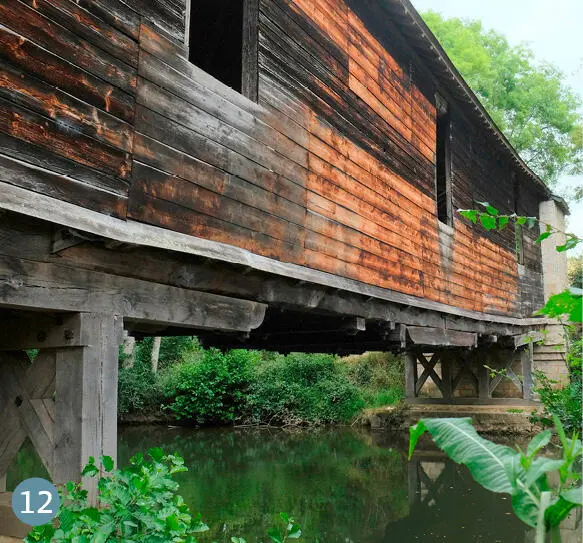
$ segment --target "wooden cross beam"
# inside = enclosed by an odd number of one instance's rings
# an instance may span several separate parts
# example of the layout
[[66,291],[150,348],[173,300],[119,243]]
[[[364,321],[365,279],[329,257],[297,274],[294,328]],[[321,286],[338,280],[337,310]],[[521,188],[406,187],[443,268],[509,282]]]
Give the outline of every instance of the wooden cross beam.
[[[23,341],[18,352],[0,352],[0,474],[0,481],[26,438],[29,437],[55,484],[79,479],[81,471],[90,456],[98,458],[104,455],[116,458],[117,442],[117,391],[118,347],[122,340],[122,319],[110,314],[83,313],[71,316],[63,322],[77,325],[77,344],[42,349],[32,365],[23,351],[38,339],[33,334],[21,337],[19,341]],[[62,343],[60,335],[62,324],[56,324],[54,329],[46,328],[50,318],[39,314],[39,321],[51,346]],[[86,482],[90,501],[95,501],[96,493],[95,479]],[[28,314],[20,321],[32,318]],[[24,343],[27,336],[29,343]]]
[[441,378],[437,374],[434,369],[437,363],[440,359],[440,353],[434,353],[429,362],[423,353],[418,353],[417,356],[418,361],[420,362],[424,369],[415,386],[415,393],[418,395],[429,376],[437,386],[444,397],[446,396],[444,386]]
[[0,438],[0,477],[5,475],[14,457],[20,449],[28,435],[49,474],[53,474],[53,460],[55,417],[55,405],[53,399],[55,388],[56,366],[56,351],[48,351],[40,354],[32,365],[25,352],[0,353],[0,410],[2,414]]

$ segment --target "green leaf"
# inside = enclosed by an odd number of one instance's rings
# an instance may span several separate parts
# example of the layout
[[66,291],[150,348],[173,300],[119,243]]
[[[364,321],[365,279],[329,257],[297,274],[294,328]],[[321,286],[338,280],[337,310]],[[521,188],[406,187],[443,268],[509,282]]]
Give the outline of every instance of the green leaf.
[[81,473],[82,477],[83,476],[93,477],[99,473],[99,471],[95,463],[95,458],[91,455],[87,464],[83,469]]
[[534,228],[538,222],[538,219],[535,217],[526,217],[526,226],[530,229]]
[[486,214],[481,214],[479,218],[482,225],[486,230],[492,230],[496,229],[497,225],[497,221],[496,218]]
[[549,430],[545,430],[536,435],[529,443],[527,449],[527,456],[531,457],[544,447],[549,443],[552,437],[552,432]]
[[564,491],[560,495],[560,497],[569,502],[577,505],[582,506],[583,504],[583,489],[581,486],[574,488]]
[[499,212],[500,211],[491,205],[487,205],[486,208],[487,211],[490,215],[494,216],[498,216]]
[[300,526],[296,524],[294,524],[288,532],[287,537],[290,539],[299,539],[302,534],[302,532]]
[[536,528],[537,524],[539,505],[532,498],[529,494],[523,491],[517,491],[512,497],[512,507],[517,517],[526,524],[531,527]]
[[437,446],[456,462],[467,466],[475,480],[486,489],[495,492],[512,493],[513,487],[506,471],[506,464],[516,460],[518,453],[509,447],[498,445],[479,436],[468,418],[441,418],[437,419],[423,419],[419,422],[416,429],[411,430],[410,443],[417,441],[423,432],[418,425],[423,424],[431,435]]
[[155,447],[148,450],[148,453],[153,460],[157,462],[163,461],[162,460],[164,456],[164,452],[162,448],[158,447]]
[[545,522],[551,527],[559,526],[561,523],[577,505],[577,504],[565,499],[561,495],[545,512]]
[[231,537],[231,543],[246,543],[246,541],[244,538],[240,537]]
[[564,462],[563,460],[559,460],[541,457],[535,459],[526,474],[526,478],[525,483],[527,487],[531,486],[541,477],[548,472],[558,470],[563,466]]
[[552,232],[550,232],[546,231],[548,232],[543,232],[537,239],[535,242],[538,243],[540,243],[548,238],[552,235]]
[[273,543],[282,543],[282,537],[278,529],[274,528],[272,528],[267,531],[267,534]]
[[457,211],[461,216],[469,220],[473,223],[476,224],[478,219],[479,211],[477,210],[461,210],[461,209]]
[[522,225],[526,224],[527,220],[527,217],[522,216],[518,216],[516,219],[516,224],[521,225]]
[[427,430],[425,425],[421,419],[417,424],[409,428],[410,436],[409,450],[408,459],[411,459],[419,439]]
[[509,217],[504,215],[505,216],[500,216],[498,220],[498,229],[500,230],[504,229],[509,222]]
[[106,472],[110,472],[112,471],[114,467],[114,463],[113,459],[109,456],[103,456],[102,459],[102,464]]

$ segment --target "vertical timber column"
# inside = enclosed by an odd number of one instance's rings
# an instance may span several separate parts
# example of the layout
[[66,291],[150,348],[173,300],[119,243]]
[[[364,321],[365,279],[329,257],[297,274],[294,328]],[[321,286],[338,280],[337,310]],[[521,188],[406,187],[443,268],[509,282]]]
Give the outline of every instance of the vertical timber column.
[[417,363],[417,354],[409,350],[406,354],[405,369],[405,373],[406,393],[407,399],[413,400],[417,396],[416,391],[416,386],[418,378]]
[[523,399],[528,401],[533,400],[533,388],[534,386],[532,372],[532,365],[534,348],[532,341],[527,344],[527,346],[520,352],[522,375]]
[[[81,332],[86,338],[85,347],[61,349],[57,352],[56,367],[56,409],[53,481],[59,483],[78,479],[80,472],[90,456],[97,458],[106,455],[116,458],[117,442],[117,400],[118,350],[122,340],[122,318],[111,314],[83,314]],[[86,486],[91,501],[95,500],[96,492],[95,479],[91,479]]]

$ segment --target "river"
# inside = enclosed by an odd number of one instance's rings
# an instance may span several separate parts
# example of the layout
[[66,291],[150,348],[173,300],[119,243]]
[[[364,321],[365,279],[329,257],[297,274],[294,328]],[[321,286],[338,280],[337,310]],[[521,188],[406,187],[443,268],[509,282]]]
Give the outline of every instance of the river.
[[[281,511],[292,514],[303,529],[302,541],[323,543],[438,542],[524,542],[528,529],[513,516],[508,496],[491,494],[474,483],[466,468],[455,465],[426,443],[411,463],[406,458],[407,436],[347,428],[301,431],[254,429],[190,429],[155,426],[120,428],[118,453],[120,465],[124,465],[132,455],[155,445],[183,456],[190,471],[179,476],[180,491],[193,512],[200,512],[211,530],[199,538],[200,542],[229,543],[232,536],[242,536],[249,542],[267,542],[266,530],[277,522]],[[8,488],[28,476],[46,476],[33,458],[31,446],[18,456],[18,469],[12,469],[8,478]]]

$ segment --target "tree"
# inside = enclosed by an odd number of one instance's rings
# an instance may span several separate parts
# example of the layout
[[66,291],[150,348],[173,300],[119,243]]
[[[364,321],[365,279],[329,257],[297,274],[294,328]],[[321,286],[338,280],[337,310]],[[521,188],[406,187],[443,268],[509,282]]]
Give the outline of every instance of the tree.
[[583,255],[575,257],[569,257],[568,262],[568,271],[570,286],[578,288],[583,288]]
[[528,165],[548,184],[552,184],[562,174],[583,172],[583,121],[578,111],[582,100],[565,83],[564,75],[552,64],[536,62],[531,49],[527,45],[511,46],[504,36],[494,31],[485,29],[480,21],[462,20],[458,18],[445,19],[438,13],[429,10],[422,16],[455,65],[487,110],[493,119]]

